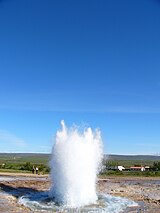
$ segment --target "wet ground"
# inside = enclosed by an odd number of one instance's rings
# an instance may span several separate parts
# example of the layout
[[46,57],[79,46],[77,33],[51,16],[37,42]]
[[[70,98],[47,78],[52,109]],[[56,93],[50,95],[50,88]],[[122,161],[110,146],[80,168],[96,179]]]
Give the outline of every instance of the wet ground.
[[138,211],[135,210],[135,212],[144,212],[156,213],[160,213],[160,178],[148,178],[130,177],[132,178],[124,177],[114,177],[116,178],[111,178],[103,179],[98,182],[98,190],[116,196],[126,197],[131,199],[138,203],[140,207]]
[[[128,178],[110,177],[106,179],[100,179],[97,184],[97,191],[106,193],[112,195],[125,197],[135,201],[139,204],[139,207],[128,208],[125,212],[130,212],[134,213],[138,212],[155,213],[160,213],[160,178]],[[0,174],[0,212],[16,212],[20,213],[23,212],[27,213],[32,211],[17,202],[20,197],[27,194],[47,191],[50,187],[50,180],[48,176],[31,175],[25,174],[27,175],[21,174],[23,175],[17,174]]]

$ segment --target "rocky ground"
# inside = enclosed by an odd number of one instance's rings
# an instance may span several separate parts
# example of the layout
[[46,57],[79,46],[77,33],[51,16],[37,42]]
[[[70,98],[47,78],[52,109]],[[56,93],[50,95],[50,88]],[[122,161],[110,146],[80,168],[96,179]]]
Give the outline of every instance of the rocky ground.
[[[130,178],[126,177],[122,178],[116,177],[111,177],[104,179],[99,179],[97,186],[97,190],[100,192],[108,193],[112,195],[126,197],[139,203],[140,208],[134,208],[126,211],[131,212],[139,212],[160,213],[160,178],[136,178],[134,177]],[[4,213],[5,212],[9,213],[10,212],[16,212],[20,213],[23,212],[27,213],[32,211],[17,203],[17,199],[23,195],[33,192],[44,191],[48,190],[50,187],[50,181],[48,176],[25,175],[15,174],[8,174],[4,176],[4,174],[0,174],[0,212]]]
[[[140,207],[139,212],[141,212],[160,213],[160,178],[147,178],[129,177],[131,178],[125,177],[113,177],[115,178],[100,179],[98,183],[98,190],[112,195],[130,198],[130,199],[135,201],[139,203]],[[138,211],[134,211],[137,212],[138,212]]]

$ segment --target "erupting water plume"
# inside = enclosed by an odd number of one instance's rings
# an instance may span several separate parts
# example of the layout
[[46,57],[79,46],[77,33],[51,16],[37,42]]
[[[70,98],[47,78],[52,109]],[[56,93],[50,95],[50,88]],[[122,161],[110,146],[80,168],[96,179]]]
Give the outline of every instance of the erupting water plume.
[[29,207],[32,211],[67,212],[73,212],[77,213],[81,212],[85,213],[102,212],[115,213],[119,213],[128,208],[128,207],[137,206],[135,202],[125,198],[117,197],[109,195],[102,193],[96,194],[96,186],[97,174],[100,168],[103,155],[102,146],[102,141],[100,131],[96,130],[94,131],[90,128],[86,128],[82,133],[76,128],[69,128],[69,129],[65,126],[64,121],[61,121],[62,129],[57,132],[52,152],[52,158],[50,163],[51,167],[51,176],[52,186],[49,192],[48,191],[44,192],[29,193],[23,196],[18,199],[18,203],[22,204],[27,207]]
[[57,202],[69,206],[74,207],[78,207],[90,204],[96,203],[97,197],[96,190],[96,186],[97,174],[99,171],[103,155],[102,146],[102,141],[100,131],[96,130],[94,131],[90,128],[86,128],[81,134],[77,128],[72,128],[68,129],[65,125],[64,121],[61,120],[62,130],[57,131],[55,143],[53,147],[51,165],[51,172],[52,186],[50,192],[50,197],[54,197]]

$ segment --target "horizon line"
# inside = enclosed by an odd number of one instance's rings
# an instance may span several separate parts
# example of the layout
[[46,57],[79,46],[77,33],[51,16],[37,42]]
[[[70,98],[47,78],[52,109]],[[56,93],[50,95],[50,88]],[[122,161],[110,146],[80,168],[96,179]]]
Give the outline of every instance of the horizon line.
[[[120,154],[114,153],[109,153],[111,154],[105,153],[102,155],[116,155],[131,156],[160,156],[160,153],[154,154],[134,154],[136,153],[132,154],[122,154],[118,153]],[[53,153],[50,152],[0,152],[0,154],[45,154],[43,155],[48,154],[49,154],[49,155]]]

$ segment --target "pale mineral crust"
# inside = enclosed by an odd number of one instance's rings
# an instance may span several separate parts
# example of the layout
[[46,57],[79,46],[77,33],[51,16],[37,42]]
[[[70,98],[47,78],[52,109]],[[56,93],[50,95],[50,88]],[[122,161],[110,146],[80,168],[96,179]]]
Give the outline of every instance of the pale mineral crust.
[[[156,213],[160,213],[160,178],[149,178],[129,177],[131,178],[125,177],[106,177],[108,178],[99,179],[97,183],[97,192],[103,193],[107,193],[116,196],[120,196],[128,198],[135,201],[139,204],[139,208],[131,208],[126,211],[131,213],[137,212]],[[44,176],[28,175],[8,174],[8,177],[1,174],[0,177],[0,212],[16,212],[20,213],[22,212],[26,213],[29,212],[31,213],[32,211],[17,202],[18,198],[29,193],[49,190],[51,185],[49,176]]]

